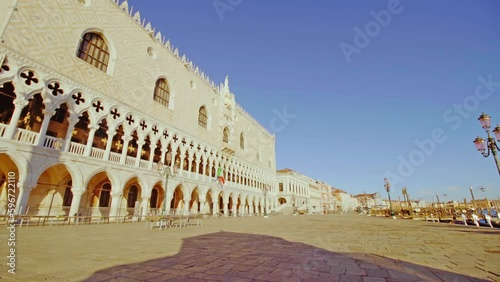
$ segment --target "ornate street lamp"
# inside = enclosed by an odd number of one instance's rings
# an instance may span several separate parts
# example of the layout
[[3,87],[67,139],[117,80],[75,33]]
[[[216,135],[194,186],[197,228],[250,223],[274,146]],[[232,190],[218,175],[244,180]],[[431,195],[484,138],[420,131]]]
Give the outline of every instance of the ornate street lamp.
[[[496,152],[500,150],[499,146],[496,143],[495,138],[492,137],[490,133],[491,121],[491,117],[483,112],[478,119],[480,122],[482,127],[487,133],[487,140],[485,140],[479,136],[473,141],[475,145],[478,150],[484,157],[488,157],[490,153],[493,155],[497,168],[499,174],[500,176],[500,161]],[[500,142],[500,125],[497,125],[493,132],[497,140]]]
[[394,214],[392,208],[392,204],[390,196],[390,188],[391,186],[387,178],[384,178],[385,183],[384,186],[388,194],[389,204],[390,212],[390,216],[394,218]]
[[295,216],[295,197],[293,193],[292,195],[292,199],[291,197],[293,209],[293,213]]
[[475,202],[474,194],[473,191],[480,190],[482,192],[483,192],[487,189],[485,188],[481,186],[480,186],[475,189],[474,190],[472,186],[469,187],[472,199],[472,204],[474,208],[477,208]]
[[[159,162],[158,163],[158,171],[161,177],[165,177],[164,187],[165,187],[164,195],[164,199],[162,207],[162,213],[163,215],[167,215],[167,203],[168,185],[168,181],[171,176],[172,178],[176,176],[176,167],[174,167],[174,172],[172,173],[171,167],[168,165],[164,165],[161,161]],[[169,164],[171,163],[171,152],[169,151],[166,156],[166,163]]]

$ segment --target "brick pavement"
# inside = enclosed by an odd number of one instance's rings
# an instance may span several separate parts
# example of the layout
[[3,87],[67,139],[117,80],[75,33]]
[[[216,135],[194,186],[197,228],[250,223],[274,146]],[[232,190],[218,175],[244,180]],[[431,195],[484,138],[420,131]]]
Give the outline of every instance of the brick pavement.
[[105,225],[24,227],[16,229],[16,275],[6,273],[7,235],[4,228],[0,231],[3,262],[0,268],[0,278],[6,281],[222,281],[460,281],[500,281],[500,229],[469,227],[448,224],[352,215],[325,215],[303,216],[289,216],[211,219],[205,220],[202,227],[191,227],[162,231],[145,229],[145,223],[111,224]]

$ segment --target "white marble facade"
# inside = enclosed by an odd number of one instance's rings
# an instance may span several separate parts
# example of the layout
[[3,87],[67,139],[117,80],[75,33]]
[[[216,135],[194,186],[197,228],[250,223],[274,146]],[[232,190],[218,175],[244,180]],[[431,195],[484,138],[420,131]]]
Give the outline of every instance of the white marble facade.
[[[8,0],[0,3],[0,191],[0,213],[6,213],[7,175],[16,174],[16,211],[21,214],[56,215],[124,215],[139,211],[142,215],[162,209],[166,198],[166,210],[181,213],[223,214],[227,216],[238,216],[263,214],[265,201],[271,212],[278,204],[276,178],[275,136],[264,128],[237,103],[229,87],[229,78],[217,85],[209,77],[142,18],[138,11],[131,11],[126,1],[36,0]],[[167,164],[176,174],[168,178],[157,170],[160,163]],[[216,177],[220,167],[226,183],[221,186]],[[267,189],[267,202],[263,195]]]

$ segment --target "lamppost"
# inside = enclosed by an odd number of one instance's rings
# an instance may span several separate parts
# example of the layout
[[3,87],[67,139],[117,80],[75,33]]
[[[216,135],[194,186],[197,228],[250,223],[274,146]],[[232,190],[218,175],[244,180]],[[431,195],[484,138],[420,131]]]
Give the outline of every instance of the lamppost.
[[268,189],[269,188],[265,187],[263,192],[264,194],[265,201],[264,204],[264,218],[268,218],[267,209],[267,197]]
[[[473,141],[476,147],[481,153],[484,157],[489,157],[490,151],[493,156],[497,167],[497,169],[500,176],[500,161],[497,154],[497,150],[500,151],[500,149],[495,140],[491,135],[489,130],[491,126],[491,117],[483,112],[478,119],[480,122],[482,127],[487,133],[487,140],[485,140],[479,136]],[[497,140],[500,142],[500,125],[497,124],[496,128],[493,131]]]
[[472,186],[469,187],[472,199],[472,204],[475,209],[477,208],[475,202],[474,194],[473,191],[480,190],[482,192],[483,192],[487,189],[485,188],[481,186],[480,186],[475,189],[474,190]]
[[292,201],[293,213],[295,216],[295,197],[293,193],[292,195]]
[[[176,168],[174,168],[174,172],[173,174],[169,165],[164,165],[161,161],[159,162],[158,163],[158,171],[161,177],[165,177],[164,187],[165,187],[164,195],[164,199],[162,207],[162,213],[163,215],[167,215],[167,203],[168,185],[168,181],[170,177],[175,177],[176,173]],[[169,151],[166,156],[166,163],[169,164],[171,163],[171,154]]]
[[407,192],[407,188],[405,187],[402,188],[402,193],[405,199],[407,208],[409,209],[410,217],[413,218],[413,209],[411,205],[411,201]]
[[392,210],[392,204],[390,196],[390,188],[391,186],[387,178],[384,178],[385,183],[384,186],[388,194],[389,204],[390,212],[390,216],[394,218],[394,214]]
[[436,211],[436,212],[438,216],[438,222],[441,221],[441,214],[439,209],[440,207],[439,194],[436,193],[437,202]]

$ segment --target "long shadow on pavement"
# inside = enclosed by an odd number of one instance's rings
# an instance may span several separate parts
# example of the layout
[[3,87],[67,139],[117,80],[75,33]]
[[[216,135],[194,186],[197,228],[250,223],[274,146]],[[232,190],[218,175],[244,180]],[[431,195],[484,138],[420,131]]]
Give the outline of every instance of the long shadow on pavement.
[[242,281],[399,281],[487,281],[472,277],[370,254],[356,253],[338,253],[302,243],[287,241],[277,237],[227,232],[219,232],[185,239],[179,253],[173,256],[156,259],[134,264],[121,265],[98,271],[84,281]]

